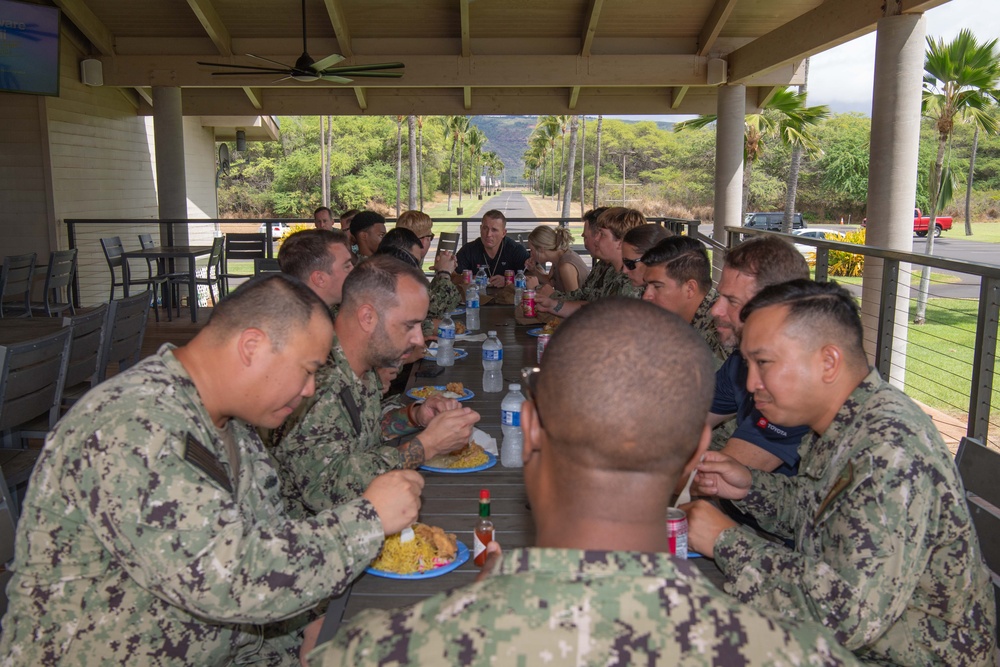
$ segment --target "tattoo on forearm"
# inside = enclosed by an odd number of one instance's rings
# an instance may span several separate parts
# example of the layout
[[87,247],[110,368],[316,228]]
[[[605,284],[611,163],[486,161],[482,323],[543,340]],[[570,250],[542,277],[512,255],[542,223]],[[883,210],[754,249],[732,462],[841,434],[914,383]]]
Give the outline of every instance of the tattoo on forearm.
[[407,469],[416,469],[425,462],[425,453],[424,446],[418,438],[414,438],[398,447],[403,457],[403,467]]
[[406,407],[401,407],[390,411],[382,417],[381,424],[383,435],[388,439],[397,436],[410,434],[416,430],[410,423],[408,417]]

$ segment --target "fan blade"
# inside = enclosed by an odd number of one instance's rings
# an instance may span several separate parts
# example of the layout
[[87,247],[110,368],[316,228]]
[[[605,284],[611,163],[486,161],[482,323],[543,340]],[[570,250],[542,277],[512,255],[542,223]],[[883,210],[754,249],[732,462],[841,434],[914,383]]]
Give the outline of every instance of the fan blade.
[[282,67],[287,69],[291,69],[291,67],[284,63],[270,59],[265,57],[259,56],[252,54],[245,54],[249,57],[265,61]]
[[379,70],[394,69],[404,69],[404,63],[379,63],[364,65],[346,65],[338,67],[326,68],[323,73],[336,73],[339,71],[350,71],[355,72]]
[[196,63],[200,65],[219,67],[226,67],[230,68],[250,70],[258,72],[286,72],[290,70],[286,66],[282,65],[282,69],[267,68],[256,66],[239,65],[222,63],[214,63],[200,62]]
[[401,78],[404,74],[400,72],[373,72],[361,71],[361,72],[350,70],[338,70],[335,75],[343,75],[359,77],[378,78]]
[[344,60],[344,56],[337,54],[332,54],[316,62],[312,66],[312,68],[317,71],[321,71],[332,65],[334,65]]
[[241,72],[212,72],[211,76],[248,76],[274,74],[288,74],[288,70],[270,69],[257,69],[253,71]]
[[323,75],[321,78],[325,81],[342,84],[348,84],[352,82],[352,79],[339,76],[331,76]]

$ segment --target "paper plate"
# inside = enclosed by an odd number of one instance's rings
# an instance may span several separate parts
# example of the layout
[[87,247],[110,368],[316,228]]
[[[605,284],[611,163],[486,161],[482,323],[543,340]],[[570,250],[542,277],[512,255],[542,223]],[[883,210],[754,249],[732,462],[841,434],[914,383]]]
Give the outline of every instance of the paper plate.
[[[455,360],[462,359],[468,357],[468,352],[461,348],[454,348],[455,356]],[[432,361],[436,360],[436,355],[431,355],[428,351],[423,358],[423,359]]]
[[457,551],[456,556],[451,563],[421,573],[401,574],[378,570],[371,567],[366,568],[365,572],[380,577],[392,579],[408,580],[427,579],[441,576],[459,567],[469,560],[470,554],[469,550],[460,540],[457,544]]
[[453,317],[455,316],[462,315],[466,313],[466,309],[464,307],[460,307],[450,312],[449,315]]
[[[423,400],[425,398],[415,392],[430,388],[434,389],[442,393],[446,391],[446,385],[437,385],[435,386],[428,386],[414,387],[407,391],[406,395],[411,398],[419,400]],[[457,398],[458,401],[465,401],[474,397],[476,394],[467,388],[465,388],[462,396]]]
[[488,461],[481,465],[468,468],[445,468],[423,465],[419,467],[420,470],[448,474],[461,474],[472,473],[488,469],[494,467],[497,463],[497,457],[489,452],[483,452],[488,456]]
[[534,337],[538,337],[544,333],[544,327],[536,327],[527,331],[527,334]]

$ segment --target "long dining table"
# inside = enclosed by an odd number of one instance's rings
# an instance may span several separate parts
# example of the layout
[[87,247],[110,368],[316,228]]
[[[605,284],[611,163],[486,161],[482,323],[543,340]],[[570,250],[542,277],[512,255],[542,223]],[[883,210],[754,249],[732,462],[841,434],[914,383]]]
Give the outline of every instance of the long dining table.
[[[473,528],[478,518],[479,491],[488,488],[491,496],[491,517],[495,526],[495,539],[505,548],[533,546],[535,529],[523,481],[522,468],[504,468],[498,460],[497,465],[487,470],[466,474],[424,472],[425,482],[419,521],[451,532],[472,551]],[[536,365],[537,338],[527,332],[542,325],[520,325],[515,322],[513,305],[488,305],[481,308],[481,325],[478,334],[495,329],[503,347],[503,366],[504,390],[497,393],[483,393],[482,388],[481,342],[457,341],[455,347],[469,354],[436,377],[423,377],[420,372],[437,368],[434,360],[423,360],[414,364],[405,388],[461,382],[476,395],[463,403],[482,414],[476,427],[497,439],[498,449],[501,444],[500,405],[510,383],[520,383],[520,368]],[[319,639],[320,643],[332,637],[340,623],[363,610],[373,608],[386,609],[407,606],[432,595],[474,582],[479,570],[470,560],[463,565],[439,577],[416,580],[395,580],[363,573],[341,597],[331,601]],[[711,559],[697,559],[696,564],[717,586],[721,587],[722,575]],[[464,315],[455,318],[464,322]]]
[[196,262],[197,258],[211,254],[212,246],[196,245],[174,245],[172,246],[158,246],[124,252],[122,256],[125,260],[124,265],[126,273],[125,278],[126,285],[129,281],[128,273],[129,268],[128,259],[140,259],[155,260],[158,265],[170,260],[187,260],[188,303],[190,312],[191,321],[197,324],[197,309]]

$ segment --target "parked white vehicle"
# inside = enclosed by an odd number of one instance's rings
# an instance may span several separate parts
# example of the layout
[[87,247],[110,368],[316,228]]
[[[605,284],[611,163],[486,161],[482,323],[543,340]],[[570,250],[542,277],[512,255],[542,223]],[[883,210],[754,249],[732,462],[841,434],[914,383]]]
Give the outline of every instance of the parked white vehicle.
[[[792,231],[794,235],[806,238],[829,240],[837,241],[846,239],[846,233],[840,230],[825,228],[811,227]],[[795,248],[806,258],[807,262],[811,264],[815,262],[816,254],[816,247],[811,245],[796,243]]]

